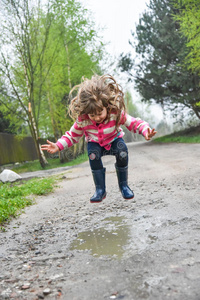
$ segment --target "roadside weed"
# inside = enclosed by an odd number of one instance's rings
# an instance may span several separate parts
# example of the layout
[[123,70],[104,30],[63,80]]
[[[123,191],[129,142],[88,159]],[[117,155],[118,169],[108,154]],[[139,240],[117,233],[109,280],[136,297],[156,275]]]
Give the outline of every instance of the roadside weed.
[[34,199],[34,195],[43,195],[48,193],[52,191],[56,180],[52,176],[47,178],[38,179],[32,179],[28,181],[18,181],[14,183],[0,183],[0,224],[6,221],[11,217],[16,217],[20,212],[24,208],[29,205],[33,204]]

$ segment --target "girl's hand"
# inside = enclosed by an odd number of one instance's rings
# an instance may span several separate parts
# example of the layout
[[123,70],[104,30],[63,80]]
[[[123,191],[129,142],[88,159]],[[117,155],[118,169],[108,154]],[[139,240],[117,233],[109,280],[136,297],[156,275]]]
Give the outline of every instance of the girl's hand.
[[147,141],[151,139],[151,138],[158,132],[154,130],[156,129],[152,129],[152,131],[149,127],[145,136],[145,138]]
[[53,154],[59,151],[59,147],[56,145],[57,144],[52,142],[48,140],[47,141],[48,144],[41,145],[41,150],[45,150],[49,153]]

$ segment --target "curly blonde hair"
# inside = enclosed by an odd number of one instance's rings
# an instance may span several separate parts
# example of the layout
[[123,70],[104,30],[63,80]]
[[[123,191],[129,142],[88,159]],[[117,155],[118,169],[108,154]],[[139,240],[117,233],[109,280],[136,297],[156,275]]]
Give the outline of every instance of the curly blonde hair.
[[103,110],[104,106],[107,110],[107,118],[109,119],[111,111],[117,114],[116,123],[116,127],[119,127],[120,118],[122,110],[125,111],[124,94],[121,87],[111,75],[105,75],[101,76],[95,75],[90,79],[83,79],[82,83],[74,87],[70,93],[72,95],[74,90],[78,89],[77,95],[72,99],[69,108],[69,114],[74,120],[81,116],[91,114],[95,114]]

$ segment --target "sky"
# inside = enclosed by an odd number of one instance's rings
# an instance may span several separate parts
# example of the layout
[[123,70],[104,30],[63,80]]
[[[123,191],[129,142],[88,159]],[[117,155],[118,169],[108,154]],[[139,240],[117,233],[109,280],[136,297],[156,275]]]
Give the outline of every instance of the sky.
[[111,42],[107,49],[113,54],[118,55],[123,52],[126,53],[133,50],[128,42],[132,38],[131,31],[135,31],[135,27],[143,13],[147,8],[146,4],[149,3],[149,0],[83,0],[81,1],[86,8],[92,11],[94,19],[97,25],[106,28],[102,31],[104,42]]

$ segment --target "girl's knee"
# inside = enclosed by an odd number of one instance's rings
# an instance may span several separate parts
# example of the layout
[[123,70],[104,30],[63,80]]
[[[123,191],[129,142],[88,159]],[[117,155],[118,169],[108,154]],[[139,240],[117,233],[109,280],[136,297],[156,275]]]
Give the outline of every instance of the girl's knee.
[[124,167],[128,165],[128,150],[127,146],[124,141],[123,139],[119,139],[116,144],[115,150],[116,152],[115,151],[117,165],[120,167]]
[[99,157],[99,153],[96,152],[95,154],[95,151],[94,151],[90,153],[88,153],[89,159],[93,161],[94,160],[99,159],[100,155]]
[[120,151],[119,154],[119,159],[122,160],[127,160],[128,158],[128,151]]
[[88,143],[88,156],[90,160],[100,159],[101,155],[101,150],[98,146],[98,144],[92,143]]

